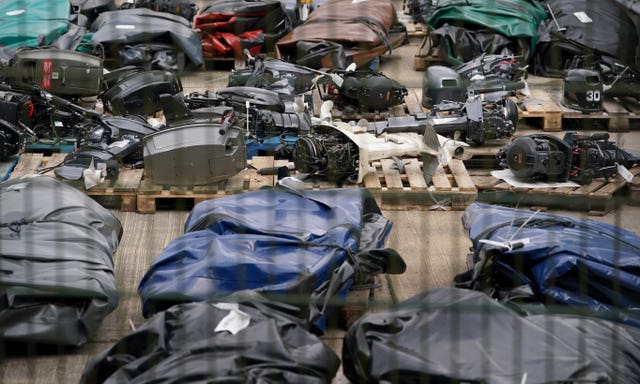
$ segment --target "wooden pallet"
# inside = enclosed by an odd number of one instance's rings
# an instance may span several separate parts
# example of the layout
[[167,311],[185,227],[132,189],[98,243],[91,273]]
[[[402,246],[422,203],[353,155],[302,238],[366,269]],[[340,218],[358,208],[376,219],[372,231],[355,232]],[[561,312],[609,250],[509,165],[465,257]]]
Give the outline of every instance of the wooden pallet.
[[226,180],[217,183],[204,185],[190,185],[186,186],[180,185],[159,185],[148,179],[142,180],[137,191],[137,213],[155,213],[158,199],[186,200],[190,200],[194,205],[202,201],[229,195],[245,192],[250,190],[250,173],[255,173],[255,171],[246,169]]
[[[491,203],[524,206],[530,206],[569,209],[573,210],[586,211],[594,215],[604,214],[616,208],[624,198],[623,190],[627,187],[627,182],[619,175],[610,180],[596,179],[589,184],[577,187],[547,188],[516,188],[501,180],[490,175],[488,171],[472,171],[470,177],[478,191],[478,200]],[[634,175],[640,174],[640,167],[635,167],[629,170]]]
[[432,185],[427,185],[423,175],[422,162],[414,158],[402,159],[404,166],[404,170],[398,170],[392,159],[383,159],[372,164],[376,171],[366,175],[362,184],[374,195],[383,209],[462,210],[477,198],[477,189],[470,178],[462,161],[454,159],[447,167],[439,167],[432,180]]
[[541,127],[544,131],[557,132],[564,130],[588,130],[592,129],[605,130],[612,132],[625,132],[640,127],[640,101],[633,98],[613,98],[607,97],[603,102],[603,112],[584,112],[562,106],[562,91],[554,87],[554,89],[531,89],[531,97],[521,97],[518,101],[520,105],[520,117],[529,125]]
[[157,184],[150,180],[143,178],[137,190],[137,213],[156,213],[158,200],[174,201],[179,200],[186,200],[194,205],[202,201],[259,189],[263,187],[273,187],[278,179],[275,175],[262,175],[257,172],[259,169],[276,167],[286,164],[286,161],[274,160],[273,156],[255,156],[248,161],[248,167],[227,180],[216,183],[205,185],[182,186]]
[[[372,163],[370,172],[366,174],[361,184],[337,184],[320,177],[307,177],[302,180],[305,190],[320,190],[338,188],[350,188],[363,187],[368,189],[376,199],[382,209],[416,209],[427,210],[431,209],[454,210],[462,210],[477,198],[477,190],[467,172],[463,162],[459,160],[453,160],[448,166],[439,168],[432,180],[432,184],[428,185],[423,175],[422,162],[416,158],[401,158],[404,168],[400,171],[392,159],[383,159]],[[292,169],[293,163],[275,160],[274,166],[287,166]],[[295,170],[291,173],[295,176]]]
[[538,89],[531,89],[531,96],[520,100],[519,107],[519,116],[520,120],[525,120],[528,125],[538,126],[545,131],[556,132],[562,130],[562,110],[558,104],[551,98],[548,92]]
[[562,127],[566,130],[585,130],[594,129],[607,130],[611,132],[626,132],[632,129],[637,129],[640,123],[640,101],[634,98],[628,97],[605,97],[602,103],[603,111],[593,112],[584,112],[566,107],[562,103],[563,94],[561,90],[549,91],[549,97],[558,104],[562,112]]
[[[446,167],[438,169],[431,186],[427,184],[422,173],[422,162],[415,158],[402,159],[404,170],[395,169],[393,159],[384,159],[373,163],[371,172],[366,175],[361,185],[337,185],[320,178],[308,178],[304,180],[304,188],[308,190],[329,189],[341,187],[366,187],[371,191],[383,209],[462,209],[476,199],[477,191],[462,161],[454,160]],[[120,199],[120,210],[125,211],[136,211],[140,213],[156,213],[158,199],[186,200],[195,205],[202,201],[276,185],[277,175],[262,175],[258,173],[259,169],[287,166],[292,168],[293,164],[284,160],[276,160],[269,156],[257,156],[248,161],[249,167],[227,180],[215,184],[190,186],[160,185],[144,177],[144,170],[137,169],[122,168],[115,180],[109,179],[92,188],[87,190],[81,181],[65,181],[90,196],[116,197]],[[56,165],[64,160],[65,154],[55,154],[48,156],[27,153],[22,155],[9,178],[22,177]],[[44,174],[56,177],[52,169]]]
[[[88,195],[93,197],[102,196],[116,197],[120,199],[120,209],[123,211],[136,211],[136,196],[138,186],[142,177],[143,170],[137,169],[122,168],[119,173],[117,179],[106,179],[101,183],[95,186],[90,189],[86,189],[83,182],[58,179],[80,190]],[[40,153],[25,153],[20,155],[19,160],[9,178],[12,179],[36,174],[40,173],[47,176],[56,177],[53,170],[42,172],[61,163],[67,155],[62,153],[54,153],[50,156],[45,156]]]

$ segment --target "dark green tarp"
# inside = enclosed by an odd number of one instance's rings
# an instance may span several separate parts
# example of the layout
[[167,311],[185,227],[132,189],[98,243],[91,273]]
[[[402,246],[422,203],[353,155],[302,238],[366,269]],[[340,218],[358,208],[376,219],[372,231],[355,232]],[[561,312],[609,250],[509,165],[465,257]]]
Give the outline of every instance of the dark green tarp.
[[[456,27],[474,33],[475,37],[469,40],[486,47],[481,41],[488,39],[493,40],[493,35],[498,34],[510,39],[516,48],[514,54],[523,56],[525,62],[537,43],[537,27],[547,16],[545,9],[536,1],[528,0],[440,0],[436,8],[428,19],[429,26],[435,30],[444,27]],[[450,61],[461,63],[471,59],[464,53],[475,51],[475,47],[464,47],[456,46],[449,50]],[[485,38],[477,36],[477,32],[481,32],[489,36]],[[448,44],[461,44],[457,39]],[[500,52],[484,52],[490,54]]]
[[0,22],[2,26],[0,30],[0,58],[8,59],[14,55],[16,49],[23,46],[36,47],[40,45],[49,45],[60,36],[67,32],[71,10],[69,0],[18,0],[16,1],[0,1]]

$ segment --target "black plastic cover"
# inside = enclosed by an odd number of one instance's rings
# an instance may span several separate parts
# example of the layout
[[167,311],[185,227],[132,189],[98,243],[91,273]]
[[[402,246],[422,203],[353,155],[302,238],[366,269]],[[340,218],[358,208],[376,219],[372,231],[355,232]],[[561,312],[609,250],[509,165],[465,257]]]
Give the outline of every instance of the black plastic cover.
[[[338,356],[318,338],[303,328],[288,312],[296,309],[283,304],[268,303],[259,294],[247,294],[235,310],[223,307],[233,303],[221,302],[206,302],[177,305],[157,315],[136,330],[87,363],[80,382],[88,384],[107,383],[274,383],[330,383],[336,374],[340,363]],[[246,324],[236,334],[219,328],[234,314],[236,318],[246,316]]]
[[640,375],[640,333],[638,329],[607,321],[576,316],[542,315],[523,317],[479,292],[443,288],[420,294],[387,310],[376,313],[367,313],[352,325],[345,336],[342,351],[343,369],[345,376],[353,382],[364,383],[635,383]]
[[0,341],[7,343],[23,343],[49,345],[79,346],[87,342],[103,320],[119,304],[114,273],[113,256],[122,235],[122,226],[116,217],[88,196],[74,188],[47,176],[23,179],[13,179],[0,185],[0,303]]
[[123,73],[119,72],[109,80],[109,88],[102,92],[99,96],[103,102],[106,109],[116,115],[133,114],[151,115],[162,110],[162,104],[160,100],[160,95],[164,94],[175,95],[183,90],[180,80],[174,72],[165,70],[139,71],[135,66],[130,71]]
[[633,20],[632,13],[627,9],[614,0],[601,0],[597,1],[583,0],[552,0],[547,2],[556,20],[550,18],[540,24],[538,29],[539,41],[536,52],[533,69],[536,74],[547,76],[561,76],[564,70],[569,68],[575,55],[587,55],[589,50],[595,50],[609,56],[617,58],[623,64],[636,65],[636,51],[638,44],[638,30]]
[[344,48],[341,44],[331,41],[322,41],[318,42],[310,41],[296,41],[295,51],[296,53],[295,61],[297,64],[316,69],[330,68],[341,69],[345,69],[347,65],[346,62],[346,56]]
[[199,36],[191,27],[189,21],[180,16],[162,12],[157,12],[144,8],[103,12],[91,25],[92,43],[101,44],[105,47],[105,59],[116,60],[116,67],[120,66],[119,49],[127,45],[144,44],[170,44],[185,54],[187,60],[191,67],[196,68],[200,67],[204,62],[202,54],[202,44]]
[[430,32],[428,38],[431,45],[432,52],[430,54],[437,56],[440,60],[450,65],[459,65],[474,59],[484,53],[489,54],[512,54],[525,57],[531,56],[531,48],[528,42],[522,39],[518,39],[512,40],[505,36],[496,32],[485,29],[478,29],[478,30],[452,25],[447,25],[438,28]]

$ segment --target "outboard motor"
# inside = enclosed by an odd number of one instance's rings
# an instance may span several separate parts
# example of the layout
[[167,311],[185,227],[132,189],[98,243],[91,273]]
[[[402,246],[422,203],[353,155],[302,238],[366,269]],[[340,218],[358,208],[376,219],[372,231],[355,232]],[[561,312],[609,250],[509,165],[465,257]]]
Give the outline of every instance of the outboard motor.
[[423,81],[422,106],[428,108],[446,101],[464,102],[467,98],[467,92],[461,76],[454,69],[443,66],[430,66],[425,73]]
[[609,133],[598,133],[591,135],[584,135],[573,132],[567,132],[562,140],[548,134],[536,134],[517,138],[499,151],[497,156],[501,161],[501,166],[510,168],[516,177],[526,180],[557,181],[573,181],[583,185],[589,183],[595,178],[612,178],[618,173],[618,166],[631,167],[640,162],[640,152],[622,150],[614,143],[609,140]]
[[598,112],[603,110],[602,100],[604,95],[603,90],[603,84],[597,71],[588,69],[571,69],[567,71],[564,80],[562,105],[568,108],[579,110],[585,112]]

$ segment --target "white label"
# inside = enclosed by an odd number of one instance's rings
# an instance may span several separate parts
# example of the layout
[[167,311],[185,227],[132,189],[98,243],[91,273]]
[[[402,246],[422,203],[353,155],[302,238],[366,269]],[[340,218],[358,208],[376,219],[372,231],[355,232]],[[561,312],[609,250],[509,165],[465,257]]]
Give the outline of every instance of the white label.
[[216,327],[214,331],[217,332],[227,331],[234,335],[246,328],[250,325],[251,316],[239,310],[238,304],[234,303],[217,303],[219,304],[212,304],[217,308],[230,311],[228,315],[224,317]]
[[618,173],[628,182],[630,183],[633,180],[634,176],[625,166],[621,165],[616,163],[618,169]]
[[51,74],[51,78],[55,80],[58,79],[59,79],[59,73],[57,72],[52,72]]
[[599,90],[590,90],[586,91],[586,100],[590,102],[599,102],[601,99],[601,95]]
[[115,28],[117,29],[121,29],[134,30],[135,28],[135,26],[133,25],[116,25]]
[[579,11],[581,12],[574,12],[573,14],[577,17],[580,22],[585,23],[590,23],[593,21],[585,12]]
[[27,11],[23,9],[19,9],[21,10],[17,10],[6,12],[5,14],[8,16],[13,16],[23,14]]

